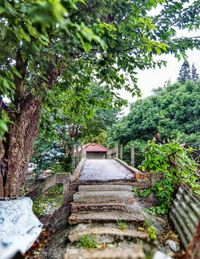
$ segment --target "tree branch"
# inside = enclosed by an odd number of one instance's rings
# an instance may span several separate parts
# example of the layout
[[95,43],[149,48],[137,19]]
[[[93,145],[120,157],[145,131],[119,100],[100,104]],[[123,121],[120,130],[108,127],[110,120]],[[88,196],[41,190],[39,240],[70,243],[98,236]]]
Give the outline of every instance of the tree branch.
[[26,72],[28,60],[23,60],[20,49],[17,51],[16,58],[16,68],[20,75],[21,76],[17,76],[15,73],[15,80],[14,78],[16,90],[16,94],[15,98],[17,103],[19,103],[22,98],[24,94],[24,79],[26,75]]

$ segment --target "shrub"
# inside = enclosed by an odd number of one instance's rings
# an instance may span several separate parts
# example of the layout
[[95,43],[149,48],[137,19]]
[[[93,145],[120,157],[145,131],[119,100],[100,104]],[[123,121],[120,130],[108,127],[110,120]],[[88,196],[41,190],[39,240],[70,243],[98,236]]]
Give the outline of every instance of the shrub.
[[160,200],[160,205],[156,207],[151,210],[152,213],[164,214],[167,213],[172,203],[173,198],[176,190],[180,185],[184,185],[191,189],[195,194],[200,194],[200,185],[196,182],[198,181],[197,172],[197,165],[193,159],[191,159],[189,155],[194,150],[191,148],[186,149],[176,141],[163,144],[164,145],[158,144],[150,140],[145,150],[145,159],[142,164],[142,171],[147,170],[153,173],[156,172],[164,172],[164,179],[157,181],[152,188],[152,190]]

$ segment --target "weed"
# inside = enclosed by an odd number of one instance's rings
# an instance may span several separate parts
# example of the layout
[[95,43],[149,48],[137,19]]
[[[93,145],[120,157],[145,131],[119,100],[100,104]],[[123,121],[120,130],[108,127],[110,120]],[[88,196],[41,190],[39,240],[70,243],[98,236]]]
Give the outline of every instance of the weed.
[[127,223],[119,220],[117,220],[117,224],[119,229],[122,230],[124,230],[128,228],[128,227]]
[[151,190],[150,189],[138,190],[137,187],[132,187],[132,189],[133,193],[141,197],[147,197],[151,192]]
[[155,240],[157,237],[156,233],[156,229],[152,224],[147,230],[150,240]]
[[78,246],[84,248],[97,248],[98,245],[97,244],[96,238],[94,236],[90,235],[83,235],[79,240],[78,242]]
[[157,237],[156,233],[156,229],[149,221],[145,219],[144,224],[144,225],[147,229],[147,230],[150,240],[155,240]]

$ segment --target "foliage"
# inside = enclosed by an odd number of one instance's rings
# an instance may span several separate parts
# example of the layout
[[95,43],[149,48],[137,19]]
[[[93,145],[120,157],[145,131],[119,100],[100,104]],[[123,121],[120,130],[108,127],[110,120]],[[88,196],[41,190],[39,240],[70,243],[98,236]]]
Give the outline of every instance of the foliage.
[[[64,104],[70,112],[68,118],[77,114],[76,103],[78,103],[78,109],[83,113],[86,108],[86,116],[91,117],[94,113],[91,105],[89,110],[84,104],[89,97],[89,91],[92,85],[97,85],[102,92],[108,93],[112,100],[121,100],[118,89],[124,88],[133,94],[139,94],[136,71],[140,69],[151,68],[167,63],[163,60],[154,59],[155,55],[159,56],[163,53],[172,53],[178,58],[185,55],[186,50],[199,47],[199,38],[178,37],[176,31],[186,29],[194,30],[199,28],[200,23],[198,17],[199,1],[186,2],[185,0],[178,2],[171,0],[166,2],[162,0],[135,1],[119,0],[115,1],[101,0],[94,1],[70,0],[30,0],[26,1],[18,0],[1,0],[0,5],[0,30],[1,38],[0,47],[1,51],[0,56],[0,113],[3,109],[7,113],[9,120],[1,117],[1,135],[4,134],[4,139],[0,138],[0,145],[6,148],[2,153],[1,158],[3,165],[3,171],[0,182],[5,184],[0,188],[7,196],[18,192],[20,185],[25,177],[25,172],[31,152],[37,130],[40,108],[50,99],[62,106],[63,102],[59,98],[62,94],[70,97],[69,102]],[[158,15],[152,16],[150,12],[159,4],[163,7]],[[25,142],[25,144],[16,144],[17,151],[12,152],[11,141]],[[73,125],[68,125],[71,132],[78,130]],[[9,104],[4,101],[4,96],[10,99]],[[82,116],[74,118],[83,123]],[[133,81],[130,85],[128,77]],[[15,161],[15,166],[12,166],[11,162]],[[67,155],[71,150],[66,150]],[[18,152],[18,159],[15,159]],[[18,185],[13,183],[18,181]]]
[[112,142],[117,141],[121,143],[125,146],[125,158],[130,160],[130,148],[132,144],[135,146],[136,154],[136,165],[139,165],[144,158],[144,154],[143,149],[146,142],[156,137],[160,142],[164,142],[168,140],[175,139],[182,143],[192,146],[196,148],[200,147],[200,81],[195,82],[189,81],[184,84],[178,83],[166,85],[164,88],[157,89],[152,96],[139,100],[132,104],[130,112],[127,116],[121,119],[113,128],[109,135],[109,141]]
[[98,247],[97,242],[95,237],[91,235],[83,235],[79,240],[78,242],[78,246],[84,248],[96,248]]
[[192,66],[191,73],[191,80],[195,81],[199,80],[199,73],[198,75],[197,70],[195,66],[194,67],[194,63]]
[[33,159],[31,161],[37,164],[37,172],[39,173],[46,169],[55,169],[59,164],[61,168],[58,170],[71,172],[71,158],[73,150],[72,149],[74,145],[79,145],[91,142],[93,142],[107,146],[107,135],[106,130],[110,128],[113,122],[113,117],[116,117],[120,107],[112,107],[111,101],[112,99],[110,95],[100,90],[98,86],[94,87],[88,87],[88,98],[84,99],[84,102],[75,101],[69,105],[65,105],[65,103],[70,103],[72,96],[67,94],[60,93],[59,102],[53,105],[53,95],[48,101],[43,108],[42,112],[39,135],[35,142]]
[[197,70],[193,62],[192,66],[190,70],[190,65],[188,61],[186,60],[185,60],[181,67],[180,71],[179,72],[179,76],[177,80],[181,82],[181,83],[185,83],[186,81],[191,80],[195,82],[199,80],[199,76],[197,72]]
[[11,123],[11,121],[8,115],[4,109],[2,109],[0,116],[0,139],[3,138],[4,135],[7,131],[8,133],[8,125],[6,124]]
[[197,165],[194,160],[189,157],[189,155],[192,151],[192,148],[186,149],[178,143],[174,141],[175,142],[166,143],[162,145],[156,143],[152,141],[149,141],[145,152],[145,159],[142,164],[142,170],[147,170],[153,173],[160,172],[164,173],[164,179],[158,180],[151,189],[156,195],[159,199],[160,205],[150,210],[153,213],[163,214],[167,213],[171,205],[176,189],[181,185],[185,185],[193,191],[198,194],[200,194],[200,186],[197,182],[198,179],[196,174],[197,172]]
[[155,226],[151,224],[151,222],[146,219],[145,219],[144,223],[144,227],[148,229],[147,230],[150,240],[155,240],[157,237],[156,230]]
[[66,171],[65,164],[63,159],[64,155],[64,152],[62,147],[61,144],[57,143],[54,141],[48,140],[44,138],[42,138],[39,134],[39,138],[36,140],[35,145],[34,154],[31,160],[31,162],[35,164],[36,166],[37,167],[33,170],[38,174],[39,174],[43,172],[43,171],[47,169],[51,169],[54,173]]
[[142,162],[144,157],[144,153],[143,151],[146,145],[146,141],[138,139],[134,140],[132,140],[125,145],[123,151],[123,160],[127,162],[128,163],[130,163],[131,153],[131,148],[134,147],[135,157],[135,164],[138,165]]
[[189,63],[186,59],[182,65],[179,73],[178,81],[182,82],[180,83],[185,83],[186,81],[191,80],[191,73]]
[[157,237],[156,233],[156,229],[153,225],[151,226],[147,229],[147,230],[150,240],[155,240]]
[[128,227],[127,223],[120,220],[117,220],[117,224],[119,229],[122,230],[126,230]]
[[[160,60],[155,61],[152,56],[164,53],[173,53],[179,58],[189,48],[198,47],[198,39],[194,38],[175,37],[176,33],[176,28],[193,30],[199,27],[198,10],[198,0],[185,6],[185,1],[178,2],[158,0],[140,1],[126,1],[122,0],[114,1],[79,1],[75,0],[57,1],[44,0],[32,1],[12,1],[2,0],[0,6],[0,28],[2,39],[0,46],[2,50],[0,58],[1,68],[0,77],[1,85],[0,96],[7,96],[11,101],[8,108],[12,111],[16,111],[22,98],[29,94],[42,96],[44,100],[50,88],[54,96],[54,86],[58,85],[62,92],[67,90],[69,86],[77,88],[83,89],[93,82],[98,82],[113,94],[113,97],[120,98],[113,89],[124,88],[138,94],[137,80],[135,73],[136,68],[143,69],[166,63]],[[159,4],[164,5],[161,14],[152,17],[149,12]],[[128,72],[134,84],[132,89],[126,78]],[[75,99],[83,100],[82,91],[81,95]],[[73,93],[72,101],[77,96]]]
[[141,197],[145,197],[150,196],[148,195],[152,192],[151,191],[150,189],[146,189],[142,190],[137,189],[137,187],[133,187],[132,190],[135,194]]
[[41,195],[33,201],[33,212],[38,216],[44,216],[47,214],[51,213],[56,209],[60,207],[61,207],[63,199],[63,186],[62,184],[58,184],[54,186],[50,188],[49,188],[47,192]]

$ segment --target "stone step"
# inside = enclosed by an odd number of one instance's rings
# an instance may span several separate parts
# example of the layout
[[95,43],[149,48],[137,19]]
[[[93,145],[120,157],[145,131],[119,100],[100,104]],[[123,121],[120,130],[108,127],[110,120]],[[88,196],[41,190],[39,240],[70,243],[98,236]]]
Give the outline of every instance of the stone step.
[[145,239],[149,238],[147,233],[142,231],[138,231],[132,224],[127,224],[126,222],[126,228],[121,230],[117,223],[113,224],[111,223],[109,224],[79,224],[71,229],[68,236],[69,239],[72,243],[78,241],[82,236],[87,235],[94,235],[96,238],[98,244],[106,243],[110,243],[114,242],[118,240],[129,239],[127,240],[134,239]]
[[98,203],[71,203],[71,212],[74,213],[80,213],[92,212],[113,211],[121,211],[133,213],[141,213],[142,211],[141,207],[137,201],[133,199],[130,199],[126,202],[116,202]]
[[[146,182],[139,182],[135,180],[131,181],[126,179],[120,180],[114,180],[102,182],[103,181],[98,181],[90,180],[86,181],[78,179],[75,183],[77,185],[109,185],[125,185],[140,188],[149,188],[151,187],[151,183],[150,181]],[[72,185],[74,184],[73,182]]]
[[[124,211],[129,212],[130,210],[130,206],[126,206],[128,205],[124,203],[114,202],[109,202],[107,203],[89,203],[91,204],[85,203],[72,203],[71,206],[71,212],[74,213],[90,211],[111,211],[109,210]],[[134,202],[136,201],[132,201],[132,205]]]
[[103,191],[105,192],[97,191],[92,191],[88,192],[78,192],[74,194],[73,198],[73,202],[83,203],[81,202],[90,203],[99,203],[116,202],[129,202],[133,201],[133,193],[129,191],[130,192],[120,191]]
[[134,245],[124,245],[119,247],[115,247],[102,249],[85,249],[81,248],[79,249],[75,248],[71,248],[67,249],[65,256],[64,254],[64,259],[144,259],[145,257],[142,247],[139,243]]
[[79,185],[79,192],[83,192],[96,191],[128,191],[132,192],[132,186],[128,185],[110,185],[105,184],[101,185]]
[[144,217],[140,212],[139,210],[135,210],[135,212],[130,212],[132,213],[117,211],[102,212],[98,212],[78,213],[73,213],[69,218],[69,222],[71,225],[80,223],[84,223],[103,222],[116,222],[119,220],[123,221],[130,222],[140,223],[144,221]]

